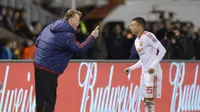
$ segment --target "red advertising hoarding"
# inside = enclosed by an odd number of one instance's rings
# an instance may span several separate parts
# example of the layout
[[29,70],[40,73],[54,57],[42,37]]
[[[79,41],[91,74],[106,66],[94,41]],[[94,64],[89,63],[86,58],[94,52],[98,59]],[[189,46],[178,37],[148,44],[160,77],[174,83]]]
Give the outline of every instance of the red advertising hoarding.
[[[140,80],[141,71],[142,70],[138,69],[132,72],[130,77],[124,74],[124,69],[134,63],[110,62],[106,63],[102,62],[75,62],[70,63],[64,74],[59,77],[59,82],[58,86],[56,108],[55,112],[144,112],[144,107],[142,99],[138,95]],[[162,98],[156,100],[156,112],[200,112],[200,78],[198,77],[199,73],[199,63],[170,62],[165,62],[161,64],[163,72],[163,77]],[[34,71],[32,63],[10,63],[2,62],[0,65],[0,81],[3,86],[2,90],[0,92],[0,112],[34,112],[35,110],[34,78]]]

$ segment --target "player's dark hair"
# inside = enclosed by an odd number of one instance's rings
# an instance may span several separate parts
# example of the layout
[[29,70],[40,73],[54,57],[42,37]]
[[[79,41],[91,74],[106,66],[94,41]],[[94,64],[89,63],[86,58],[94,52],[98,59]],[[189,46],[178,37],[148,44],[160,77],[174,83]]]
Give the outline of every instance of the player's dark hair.
[[144,18],[140,17],[135,17],[137,18],[133,18],[132,21],[136,21],[139,25],[140,24],[144,29],[146,25],[146,22]]

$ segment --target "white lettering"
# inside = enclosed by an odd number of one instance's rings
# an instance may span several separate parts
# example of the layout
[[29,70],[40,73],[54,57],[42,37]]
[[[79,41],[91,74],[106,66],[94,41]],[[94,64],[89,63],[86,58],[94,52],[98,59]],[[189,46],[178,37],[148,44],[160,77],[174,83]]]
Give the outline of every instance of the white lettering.
[[[170,111],[172,112],[189,111],[200,111],[200,105],[197,103],[200,103],[200,91],[199,89],[200,85],[197,85],[198,73],[199,69],[199,65],[196,65],[195,75],[189,74],[192,78],[194,75],[194,81],[192,85],[184,85],[183,87],[183,83],[185,76],[185,63],[175,63],[175,62],[171,64],[170,69],[169,78],[170,84],[174,86],[173,91],[171,103],[171,106]],[[174,66],[176,71],[175,73],[175,77],[173,81],[172,77],[172,72]],[[176,107],[177,98],[179,99],[178,103],[178,107]],[[184,91],[183,89],[184,87]]]
[[[35,97],[33,91],[33,85],[30,86],[30,90],[22,88],[7,89],[8,79],[9,74],[10,66],[7,66],[6,69],[2,91],[0,93],[1,97],[0,102],[0,112],[2,111],[5,112],[34,112],[35,110],[35,105],[36,107],[35,101]],[[27,75],[27,82],[30,82],[30,72],[28,72]],[[29,93],[28,95],[28,91],[30,91]],[[6,94],[6,98],[5,96]]]
[[[132,91],[133,87],[133,85],[131,82],[130,86],[126,86],[122,85],[115,87],[111,87],[112,83],[112,79],[114,70],[114,65],[112,65],[110,69],[110,73],[108,83],[106,87],[96,87],[97,73],[98,67],[97,63],[84,63],[84,62],[80,64],[78,74],[78,79],[79,85],[82,89],[83,87],[83,92],[82,101],[80,107],[80,112],[86,112],[86,109],[89,108],[89,111],[92,112],[118,112],[116,111],[125,112],[140,112],[140,106],[141,98],[138,98],[138,95],[139,89],[138,85],[135,85],[135,87],[134,91]],[[82,69],[86,67],[87,69],[86,76],[85,74],[81,74]],[[84,80],[81,80],[82,75],[83,76],[85,76]],[[86,102],[90,101],[90,106],[89,103]]]

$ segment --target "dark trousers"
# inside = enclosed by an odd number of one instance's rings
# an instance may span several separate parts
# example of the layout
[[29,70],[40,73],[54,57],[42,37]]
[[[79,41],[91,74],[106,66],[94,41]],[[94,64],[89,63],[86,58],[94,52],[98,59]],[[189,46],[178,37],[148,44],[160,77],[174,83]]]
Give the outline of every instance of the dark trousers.
[[36,100],[36,112],[53,112],[54,110],[54,109],[56,102],[56,95],[57,83],[58,75],[47,71],[39,68],[37,67],[35,67],[35,84]]

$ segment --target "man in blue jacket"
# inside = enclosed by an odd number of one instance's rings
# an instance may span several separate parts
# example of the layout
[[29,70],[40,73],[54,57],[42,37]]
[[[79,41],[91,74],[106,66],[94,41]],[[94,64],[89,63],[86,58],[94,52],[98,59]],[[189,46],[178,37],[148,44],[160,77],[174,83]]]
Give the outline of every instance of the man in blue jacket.
[[43,30],[38,38],[37,37],[36,44],[37,48],[36,49],[36,53],[34,58],[35,78],[36,100],[36,111],[39,112],[53,112],[54,110],[55,105],[56,101],[56,96],[57,80],[59,75],[62,74],[70,60],[74,52],[75,53],[84,53],[90,48],[94,41],[98,36],[98,31],[99,33],[98,27],[94,30],[88,38],[82,43],[77,42],[75,37],[74,34],[78,25],[79,25],[81,14],[82,13],[76,10],[71,9],[69,10],[68,10],[63,19],[58,20],[49,25]]

